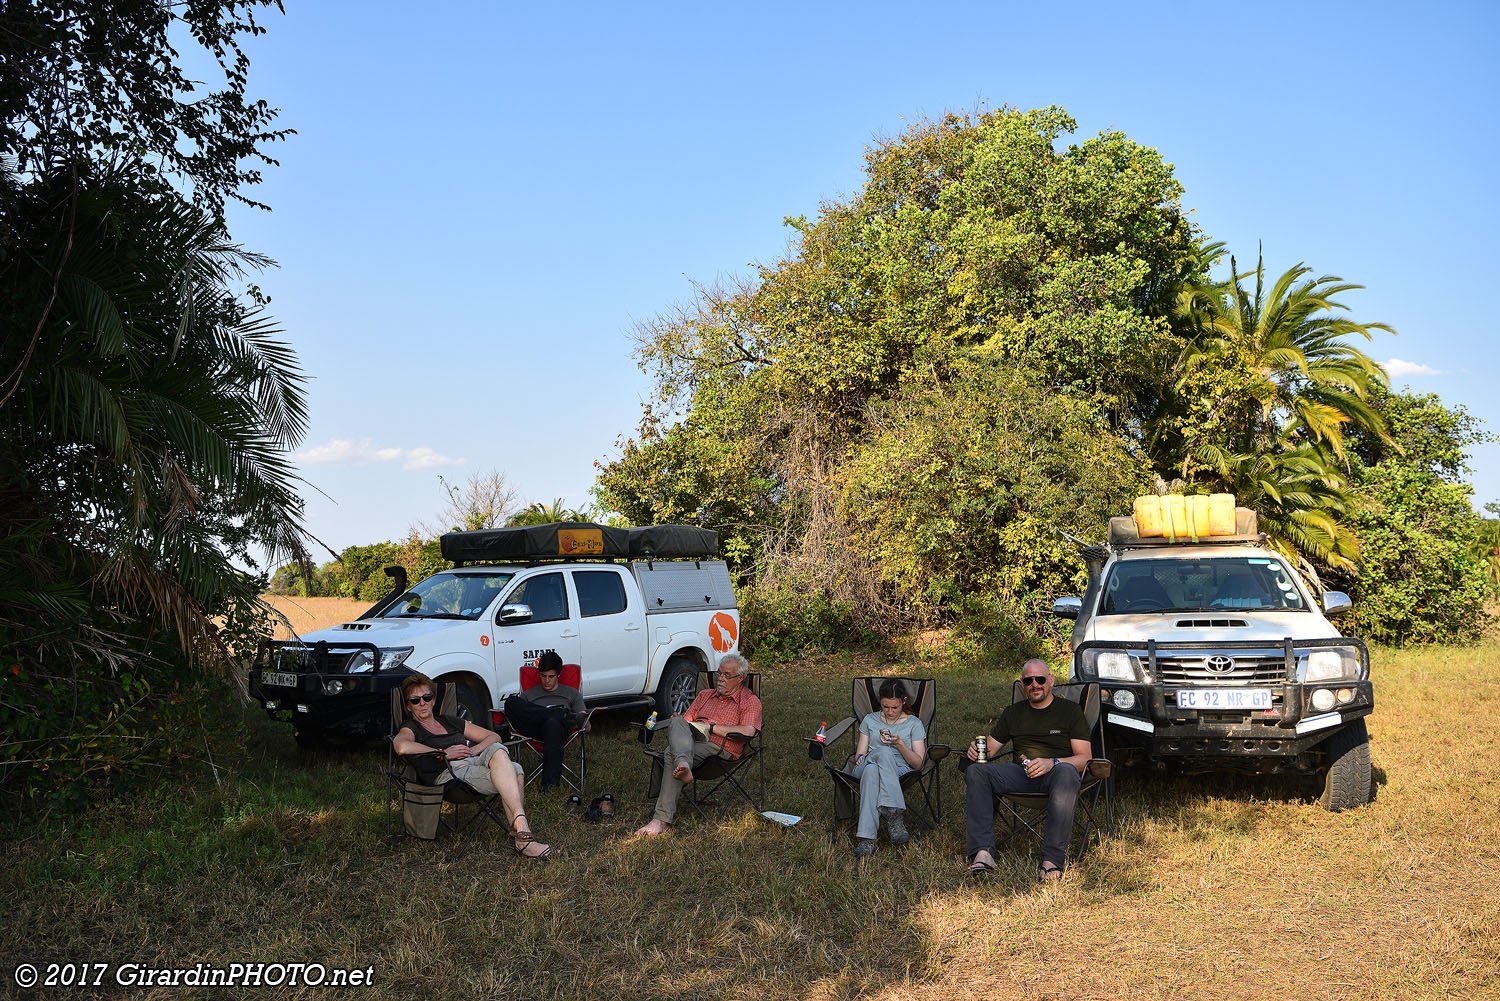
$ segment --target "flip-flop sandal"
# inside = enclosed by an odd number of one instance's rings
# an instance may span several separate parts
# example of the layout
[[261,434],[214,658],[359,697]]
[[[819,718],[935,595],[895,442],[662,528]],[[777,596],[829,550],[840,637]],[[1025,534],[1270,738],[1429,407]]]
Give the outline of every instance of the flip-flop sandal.
[[984,877],[994,872],[996,868],[995,864],[985,862],[975,859],[969,865],[966,870],[967,877]]
[[585,820],[592,823],[600,820],[603,815],[603,805],[604,799],[602,796],[595,798],[591,801],[587,810],[583,815]]
[[1043,861],[1040,867],[1038,875],[1038,881],[1044,883],[1059,881],[1062,877],[1064,871],[1049,861]]
[[605,793],[596,800],[600,815],[606,818],[613,817],[615,813],[614,802],[614,797],[609,793]]
[[581,799],[579,795],[575,794],[569,796],[565,803],[565,810],[570,813],[577,813],[581,812],[583,808]]

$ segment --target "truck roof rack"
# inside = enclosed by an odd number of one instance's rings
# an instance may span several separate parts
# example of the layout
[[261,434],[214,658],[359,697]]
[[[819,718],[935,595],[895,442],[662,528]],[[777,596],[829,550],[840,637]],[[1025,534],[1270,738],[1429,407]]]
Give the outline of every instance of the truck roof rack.
[[1181,536],[1175,539],[1162,537],[1154,538],[1112,539],[1109,545],[1114,550],[1141,548],[1170,548],[1186,546],[1203,546],[1207,545],[1224,546],[1266,545],[1268,540],[1264,533],[1227,536],[1201,536],[1196,539]]

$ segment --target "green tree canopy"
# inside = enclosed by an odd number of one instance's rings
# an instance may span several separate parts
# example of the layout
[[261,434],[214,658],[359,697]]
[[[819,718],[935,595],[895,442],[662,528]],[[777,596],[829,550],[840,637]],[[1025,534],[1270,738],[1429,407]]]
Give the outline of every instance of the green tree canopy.
[[[1179,205],[1181,189],[1159,154],[1113,131],[1058,150],[1075,122],[1058,108],[1026,112],[1005,109],[927,122],[866,152],[866,185],[850,200],[825,204],[815,220],[787,220],[800,237],[794,253],[740,285],[701,288],[695,304],[642,325],[639,356],[658,387],[638,434],[600,474],[601,493],[610,507],[639,523],[679,520],[713,524],[725,532],[728,555],[771,576],[816,578],[871,614],[874,593],[891,593],[909,618],[930,609],[942,586],[922,597],[889,586],[903,575],[877,560],[862,569],[828,566],[830,547],[847,546],[859,527],[846,498],[869,478],[872,451],[890,447],[894,414],[917,420],[923,393],[975,393],[979,370],[1024,370],[1026,383],[1077,402],[1040,411],[1045,417],[1107,436],[1141,424],[1143,409],[1166,392],[1171,361],[1183,347],[1170,322],[1179,275],[1203,279],[1199,250]],[[970,538],[965,545],[992,563],[979,576],[998,580],[1010,558]],[[955,511],[953,530],[985,534],[991,526],[969,526]],[[983,477],[979,465],[959,464],[951,475]],[[955,495],[983,491],[979,483],[954,482]],[[1115,444],[1134,469],[1136,452]],[[995,418],[969,413],[975,427]]]
[[[0,5],[0,607],[0,651],[11,666],[0,746],[0,781],[8,782],[41,758],[57,783],[138,759],[159,732],[140,722],[139,707],[155,703],[152,681],[182,681],[204,663],[224,667],[253,640],[260,580],[251,573],[258,557],[306,559],[297,480],[288,458],[306,430],[305,381],[250,278],[270,261],[234,243],[222,222],[225,200],[247,201],[267,145],[287,134],[270,128],[275,111],[246,97],[247,63],[237,39],[261,32],[253,16],[265,0],[212,0],[177,5],[142,0],[42,0]],[[219,63],[225,86],[205,94],[186,76],[176,48],[190,39]]]
[[1352,481],[1359,501],[1353,522],[1363,544],[1358,574],[1346,581],[1356,600],[1351,626],[1364,636],[1390,643],[1460,642],[1477,639],[1488,621],[1484,604],[1496,593],[1484,537],[1490,523],[1473,512],[1471,487],[1465,482],[1468,449],[1493,438],[1465,408],[1445,406],[1436,395],[1377,391],[1369,400],[1390,431],[1385,437],[1363,432],[1351,437]]

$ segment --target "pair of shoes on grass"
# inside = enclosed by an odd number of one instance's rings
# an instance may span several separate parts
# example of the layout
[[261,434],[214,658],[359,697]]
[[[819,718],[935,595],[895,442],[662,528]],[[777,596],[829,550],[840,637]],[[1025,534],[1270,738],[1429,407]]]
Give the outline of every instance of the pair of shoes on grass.
[[[880,807],[879,812],[881,817],[885,822],[891,843],[895,846],[905,845],[910,839],[910,834],[904,823],[904,810],[890,807]],[[859,860],[872,856],[876,849],[876,839],[857,837],[853,855]]]

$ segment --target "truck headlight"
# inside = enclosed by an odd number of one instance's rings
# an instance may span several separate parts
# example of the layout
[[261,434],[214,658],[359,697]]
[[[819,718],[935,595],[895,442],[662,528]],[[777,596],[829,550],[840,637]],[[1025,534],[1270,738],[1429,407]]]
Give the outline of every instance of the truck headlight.
[[1081,667],[1086,676],[1090,675],[1101,680],[1110,680],[1132,682],[1141,682],[1143,678],[1135,658],[1125,651],[1115,650],[1088,650],[1085,654]]
[[[414,647],[380,648],[380,670],[385,671],[400,666],[412,652]],[[375,661],[373,656],[369,650],[361,650],[350,660],[345,673],[367,673],[374,670]]]
[[1306,683],[1345,680],[1358,680],[1360,672],[1360,662],[1356,651],[1351,648],[1329,647],[1309,651],[1304,662],[1300,665],[1299,680]]

